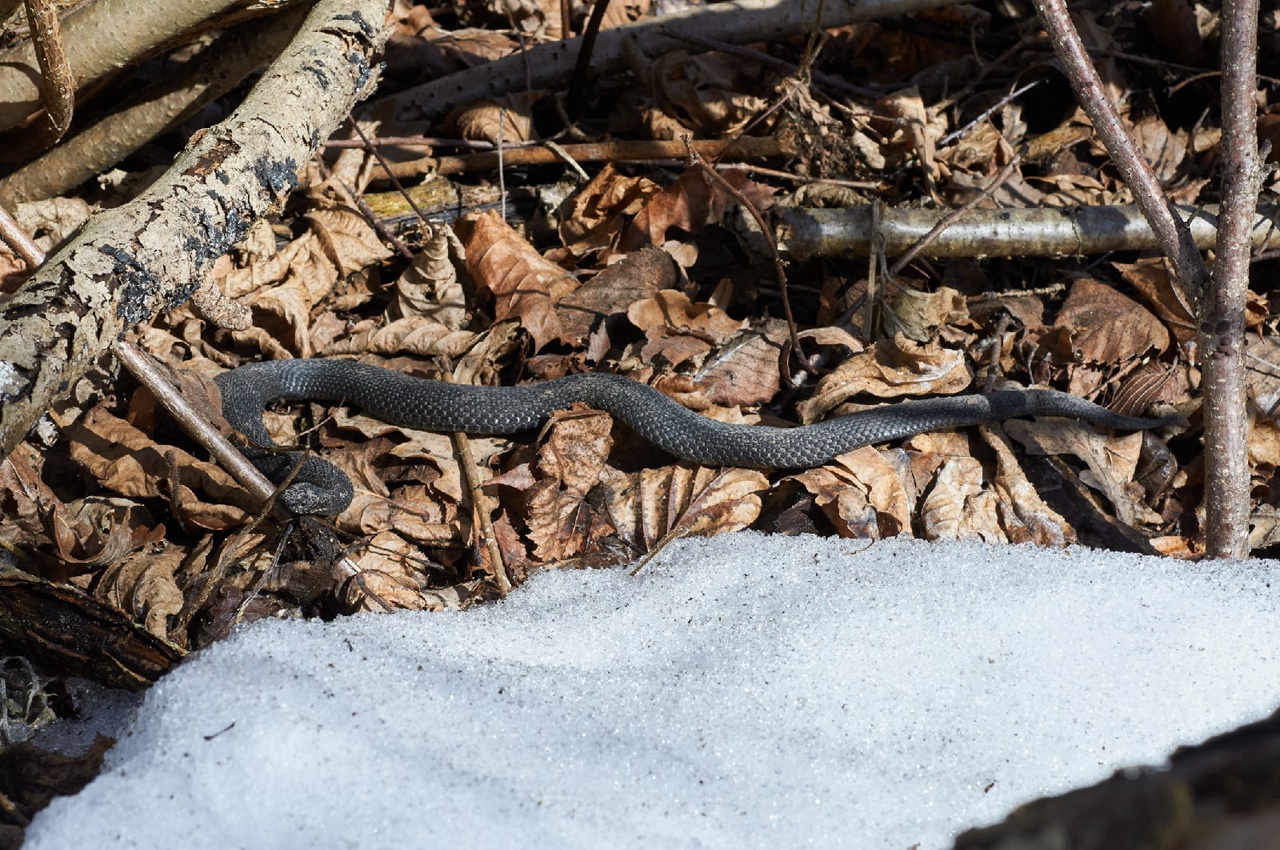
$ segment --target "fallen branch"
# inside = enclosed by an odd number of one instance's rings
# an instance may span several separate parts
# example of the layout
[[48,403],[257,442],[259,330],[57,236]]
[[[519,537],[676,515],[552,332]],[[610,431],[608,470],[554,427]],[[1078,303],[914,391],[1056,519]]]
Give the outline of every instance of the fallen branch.
[[[62,22],[62,39],[75,87],[80,86],[154,54],[181,35],[197,27],[207,20],[241,5],[241,0],[188,0],[151,4],[127,0],[98,0],[74,12]],[[18,125],[41,106],[40,72],[32,43],[28,41],[0,53],[0,129],[8,129]]]
[[157,87],[136,102],[112,113],[0,181],[0,204],[10,207],[17,203],[59,196],[119,162],[195,110],[223,95],[242,82],[248,75],[277,57],[299,25],[306,10],[298,7],[265,19],[255,19],[230,29]]
[[9,454],[50,404],[132,325],[185,300],[205,279],[216,259],[243,238],[254,219],[279,205],[296,183],[296,171],[338,125],[373,81],[372,61],[381,43],[386,0],[319,0],[284,54],[272,65],[241,106],[224,122],[211,128],[181,154],[167,174],[134,201],[93,218],[81,233],[0,306],[0,456]]
[[[974,209],[944,231],[923,253],[928,257],[1035,256],[1089,255],[1124,250],[1156,250],[1163,246],[1136,205],[1063,208],[1001,209]],[[775,229],[779,247],[795,259],[846,254],[868,256],[875,233],[870,205],[835,209],[792,207],[775,212]],[[899,255],[924,236],[948,211],[944,210],[882,209],[878,229],[887,255]],[[1179,205],[1174,208],[1189,227],[1196,246],[1212,249],[1218,236],[1216,206],[1196,207]],[[1280,208],[1259,207],[1248,231],[1255,249],[1280,247]]]
[[[828,29],[881,18],[910,14],[919,10],[954,5],[963,0],[829,0],[823,4],[797,0],[741,0],[701,7],[599,32],[592,56],[592,70],[597,75],[622,70],[629,55],[652,57],[677,49],[689,49],[681,35],[703,36],[734,44],[776,39],[818,28]],[[402,120],[434,120],[459,105],[527,88],[552,88],[562,83],[573,73],[581,38],[546,44],[402,91],[371,107],[392,106],[394,116]]]

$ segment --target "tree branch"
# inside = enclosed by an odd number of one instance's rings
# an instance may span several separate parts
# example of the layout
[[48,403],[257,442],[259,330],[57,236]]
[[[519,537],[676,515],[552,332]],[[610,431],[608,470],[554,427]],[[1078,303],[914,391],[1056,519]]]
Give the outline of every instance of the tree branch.
[[[628,53],[653,57],[689,45],[675,36],[682,34],[702,35],[737,44],[774,39],[819,27],[830,28],[881,18],[910,14],[918,10],[953,5],[965,0],[826,0],[820,4],[803,0],[735,0],[655,18],[599,32],[592,56],[592,69],[597,76],[624,68]],[[572,74],[582,38],[577,38],[543,45],[411,88],[385,99],[400,120],[435,119],[461,104],[514,91],[523,91],[528,84],[536,88],[555,88]]]

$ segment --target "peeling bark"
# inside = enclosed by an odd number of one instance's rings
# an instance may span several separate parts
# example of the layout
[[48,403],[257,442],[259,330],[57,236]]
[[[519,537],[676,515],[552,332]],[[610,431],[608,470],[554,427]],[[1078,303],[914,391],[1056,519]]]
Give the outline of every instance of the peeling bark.
[[381,44],[386,0],[319,0],[281,58],[274,63],[238,110],[190,144],[163,178],[129,204],[101,214],[0,307],[0,456],[8,455],[53,401],[132,325],[185,300],[203,282],[217,258],[242,239],[254,220],[281,203],[296,184],[296,172],[374,82],[373,59]]

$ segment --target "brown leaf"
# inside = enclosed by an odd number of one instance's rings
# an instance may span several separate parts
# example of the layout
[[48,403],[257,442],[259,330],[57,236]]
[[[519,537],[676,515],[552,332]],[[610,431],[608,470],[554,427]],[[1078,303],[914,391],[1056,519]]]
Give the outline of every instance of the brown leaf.
[[660,248],[646,247],[633,252],[607,267],[559,302],[557,309],[565,340],[573,345],[581,345],[594,326],[611,316],[627,312],[635,304],[652,298],[661,292],[670,290],[679,283],[679,270],[672,258]]
[[423,592],[428,583],[423,558],[417,548],[395,532],[385,531],[374,536],[359,559],[359,572],[343,585],[341,596],[344,606],[353,611],[425,610],[434,606]]
[[45,539],[45,526],[55,509],[63,504],[41,477],[45,455],[28,442],[22,441],[7,458],[0,460],[0,512],[8,521],[0,524],[0,540],[15,547],[33,548]]
[[577,257],[607,247],[626,224],[625,216],[634,216],[651,197],[661,191],[661,187],[647,178],[618,175],[614,163],[607,163],[599,173],[564,202],[560,207],[558,232],[564,246]]
[[130,614],[152,634],[162,638],[185,641],[185,636],[170,636],[167,618],[180,614],[185,599],[175,580],[175,576],[188,552],[179,547],[160,543],[144,551],[135,551],[126,558],[111,564],[96,577],[92,589],[95,595],[118,608]]
[[1261,414],[1273,420],[1280,420],[1280,338],[1272,336],[1258,337],[1249,334],[1246,338],[1246,357],[1256,365],[1246,370],[1246,381],[1249,397],[1254,400]]
[[754,118],[768,108],[768,101],[757,94],[760,88],[760,70],[758,66],[725,53],[710,52],[691,55],[685,51],[676,50],[662,54],[647,70],[648,87],[653,92],[659,108],[666,114],[678,116],[681,124],[698,136],[717,136],[738,133]]
[[1016,543],[1030,542],[1047,547],[1063,547],[1077,542],[1075,531],[1064,518],[1045,503],[1023,472],[1002,430],[998,427],[984,426],[978,430],[983,439],[996,452],[997,468],[992,485],[999,497],[1000,517],[1009,542]]
[[886,333],[900,334],[917,342],[925,343],[936,338],[941,328],[966,322],[969,316],[966,300],[958,291],[944,286],[933,292],[927,292],[905,287],[892,288],[886,293],[884,318]]
[[[686,234],[699,235],[708,225],[722,222],[739,203],[718,183],[710,182],[701,170],[695,167],[685,171],[675,183],[651,197],[624,233],[619,246],[622,251],[631,251],[647,245],[662,246],[667,242],[668,228],[678,228]],[[731,170],[721,174],[725,181],[743,193],[762,212],[773,205],[773,189],[750,180],[743,171]]]
[[612,418],[605,414],[575,412],[568,415],[558,415],[548,427],[547,438],[539,449],[538,464],[539,480],[527,491],[528,513],[526,520],[530,538],[535,544],[535,557],[542,561],[560,561],[582,554],[595,541],[614,533],[613,525],[587,502],[588,493],[598,484],[611,446]]
[[[724,342],[748,326],[746,321],[733,319],[721,309],[705,302],[692,303],[688,296],[678,290],[662,290],[652,297],[633,303],[627,311],[628,320],[652,339],[655,328],[665,332],[670,330],[691,331],[711,342]],[[646,354],[646,359],[653,360],[653,355]]]
[[577,288],[577,279],[555,264],[546,260],[522,237],[512,229],[495,213],[491,211],[467,216],[464,220],[471,225],[463,238],[467,259],[467,269],[477,283],[491,292],[495,299],[495,319],[517,318],[533,338],[538,349],[553,341],[561,339],[564,333],[554,307],[559,300]]
[[[240,523],[255,511],[254,500],[217,465],[197,459],[178,448],[159,446],[142,432],[98,405],[67,430],[71,457],[89,474],[97,479],[102,485],[131,498],[159,498],[167,491],[171,468],[177,473],[179,486],[190,489],[190,498],[180,497],[175,502],[183,508],[182,520],[200,527],[218,531]],[[204,494],[205,500],[198,499],[196,493]]]
[[920,518],[924,538],[932,540],[950,540],[979,539],[991,542],[1008,542],[1000,525],[997,502],[993,494],[982,489],[983,473],[978,459],[967,457],[950,457],[939,469],[931,489],[921,505]]
[[1083,461],[1092,475],[1086,483],[1102,491],[1111,502],[1120,521],[1131,527],[1140,521],[1145,524],[1158,524],[1161,518],[1141,501],[1141,487],[1134,494],[1127,486],[1132,482],[1140,455],[1143,436],[1141,432],[1113,437],[1103,436],[1087,424],[1068,420],[1055,419],[1043,421],[1010,420],[1002,425],[1009,436],[1021,443],[1029,454],[1050,456],[1073,455]]
[[842,537],[884,539],[910,532],[915,493],[909,493],[898,470],[888,459],[886,455],[867,445],[842,455],[830,464],[791,476],[806,488]]
[[88,499],[54,507],[52,512],[49,531],[64,563],[97,567],[116,563],[138,549],[156,543],[164,538],[166,528],[161,524],[157,525],[145,507],[122,500],[115,502],[98,499]]
[[972,382],[963,351],[944,348],[936,343],[920,345],[899,334],[892,339],[880,340],[872,348],[854,355],[820,381],[812,398],[797,406],[803,423],[813,423],[852,397],[863,393],[882,398],[897,398],[935,394],[950,395],[965,389]]
[[1143,20],[1150,28],[1157,41],[1172,52],[1177,62],[1184,65],[1199,66],[1203,60],[1205,51],[1195,15],[1188,0],[1153,0],[1142,12]]
[[1188,153],[1186,142],[1182,134],[1172,133],[1162,119],[1156,113],[1147,113],[1129,127],[1130,132],[1139,150],[1151,167],[1162,184],[1173,183]]
[[309,210],[304,216],[311,232],[315,234],[324,254],[335,267],[339,276],[343,278],[361,272],[389,258],[393,252],[382,243],[379,236],[360,211],[344,206],[337,206],[330,208]]
[[1196,339],[1198,332],[1193,310],[1183,297],[1182,291],[1173,285],[1165,260],[1161,258],[1145,258],[1131,264],[1112,261],[1112,266],[1120,272],[1122,278],[1140,293],[1149,306],[1156,310],[1161,319],[1172,332],[1180,344]]
[[[47,807],[54,798],[76,794],[100,774],[105,753],[114,745],[116,740],[96,733],[94,739],[88,749],[79,755],[71,756],[39,748],[33,741],[25,741],[6,748],[0,755],[0,799],[5,801],[4,811],[0,816],[0,821],[13,824],[15,816],[19,825],[25,825],[39,811]],[[10,846],[16,849],[22,843],[20,837],[17,843]]]
[[488,142],[497,145],[501,139],[502,145],[510,145],[536,138],[533,122],[533,109],[536,102],[545,96],[545,92],[534,90],[520,92],[482,100],[462,108],[449,119],[461,138]]
[[410,265],[395,282],[396,307],[400,317],[425,317],[435,324],[449,331],[458,331],[464,327],[468,313],[464,291],[457,277],[457,272],[450,256],[450,243],[446,226],[436,226],[430,230],[427,240]]
[[609,514],[622,538],[631,545],[633,555],[645,554],[669,535],[690,536],[711,536],[748,527],[760,515],[761,503],[758,493],[768,488],[768,480],[759,471],[740,469],[715,470],[710,468],[675,465],[628,474],[609,469],[604,481]]
[[1170,341],[1168,332],[1150,312],[1109,286],[1088,278],[1075,281],[1055,321],[1054,327],[1067,330],[1071,335],[1075,358],[1089,364],[1120,365],[1152,352],[1162,353],[1168,348]]

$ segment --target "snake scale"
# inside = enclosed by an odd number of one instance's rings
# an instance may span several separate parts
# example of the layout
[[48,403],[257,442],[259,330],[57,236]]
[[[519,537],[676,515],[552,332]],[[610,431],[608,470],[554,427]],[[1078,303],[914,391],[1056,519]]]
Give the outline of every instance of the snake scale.
[[579,402],[614,415],[651,443],[677,457],[703,465],[785,469],[819,466],[854,448],[944,428],[978,425],[1016,417],[1044,415],[1072,418],[1115,429],[1142,430],[1166,424],[1169,419],[1145,419],[1119,414],[1070,394],[1049,390],[1018,390],[902,402],[801,427],[788,428],[720,423],[687,409],[651,387],[617,375],[599,373],[579,374],[530,385],[502,387],[459,385],[419,378],[354,361],[302,359],[248,364],[217,376],[225,419],[248,440],[244,453],[267,477],[278,484],[300,463],[292,485],[280,496],[284,506],[295,514],[338,514],[349,504],[355,491],[349,478],[331,463],[304,453],[260,450],[273,444],[261,420],[265,406],[274,401],[347,402],[390,424],[417,429],[487,435],[509,434],[536,429],[554,412]]

